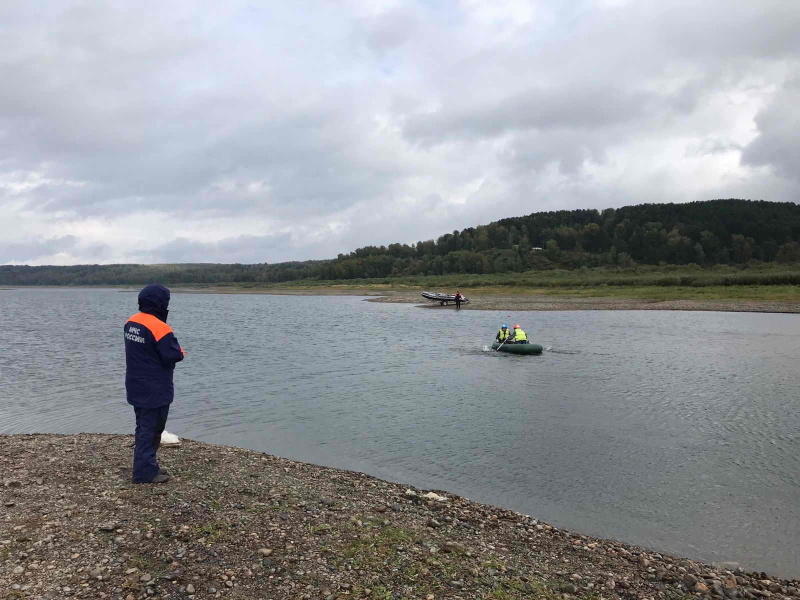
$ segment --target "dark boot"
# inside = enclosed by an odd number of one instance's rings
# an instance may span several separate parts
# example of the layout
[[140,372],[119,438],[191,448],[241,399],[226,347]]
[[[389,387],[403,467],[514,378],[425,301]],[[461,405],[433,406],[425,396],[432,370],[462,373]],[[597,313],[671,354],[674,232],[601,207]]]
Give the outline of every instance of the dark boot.
[[170,480],[170,476],[168,475],[159,474],[154,477],[155,478],[148,483],[155,483],[155,484],[168,482]]

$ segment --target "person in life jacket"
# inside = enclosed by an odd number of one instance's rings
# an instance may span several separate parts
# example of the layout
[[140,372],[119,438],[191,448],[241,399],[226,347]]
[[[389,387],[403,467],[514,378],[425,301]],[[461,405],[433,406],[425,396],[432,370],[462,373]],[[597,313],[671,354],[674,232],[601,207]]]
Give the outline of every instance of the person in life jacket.
[[515,324],[513,327],[513,332],[511,336],[509,343],[521,344],[525,344],[529,343],[527,338],[527,334],[521,328],[519,324]]
[[158,466],[156,455],[174,396],[173,373],[176,363],[184,359],[185,354],[167,321],[170,292],[165,286],[154,284],[143,287],[138,296],[139,312],[129,318],[124,327],[124,339],[126,355],[126,367],[125,384],[128,403],[133,406],[136,418],[135,441],[132,479],[133,483],[163,483],[169,480],[169,474]]
[[508,324],[502,324],[501,327],[496,336],[496,341],[500,343],[504,343],[508,340],[510,333],[508,330]]

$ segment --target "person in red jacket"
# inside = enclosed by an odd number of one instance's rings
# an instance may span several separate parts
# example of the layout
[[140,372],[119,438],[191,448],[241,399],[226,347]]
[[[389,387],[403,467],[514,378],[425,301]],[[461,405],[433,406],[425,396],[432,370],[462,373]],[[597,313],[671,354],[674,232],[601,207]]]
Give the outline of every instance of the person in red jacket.
[[127,400],[134,408],[136,418],[135,441],[132,479],[133,483],[163,483],[169,480],[169,474],[158,466],[156,455],[174,396],[173,373],[176,363],[184,359],[185,354],[167,321],[170,292],[165,286],[154,284],[143,287],[138,296],[139,312],[129,318],[124,327],[124,338],[126,354],[126,374],[125,381]]

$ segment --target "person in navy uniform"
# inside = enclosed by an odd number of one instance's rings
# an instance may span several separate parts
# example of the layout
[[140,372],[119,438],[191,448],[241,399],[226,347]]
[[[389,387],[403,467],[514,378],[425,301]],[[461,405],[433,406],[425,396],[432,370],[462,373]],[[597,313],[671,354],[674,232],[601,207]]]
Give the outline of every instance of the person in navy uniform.
[[169,480],[169,474],[158,466],[156,455],[174,396],[173,375],[175,364],[183,359],[185,354],[167,321],[170,290],[161,285],[151,284],[143,288],[138,295],[139,312],[129,318],[124,327],[124,338],[126,354],[126,374],[125,381],[127,400],[134,408],[136,420],[134,457],[132,479],[133,483],[163,483]]

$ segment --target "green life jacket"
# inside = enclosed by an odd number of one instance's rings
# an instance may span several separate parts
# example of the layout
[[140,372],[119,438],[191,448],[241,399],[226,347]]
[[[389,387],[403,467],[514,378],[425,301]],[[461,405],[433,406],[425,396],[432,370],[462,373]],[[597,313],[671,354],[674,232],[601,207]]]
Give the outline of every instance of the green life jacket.
[[508,330],[506,329],[507,330],[500,329],[497,335],[497,340],[503,342],[501,341],[505,341],[508,338],[509,334]]
[[521,329],[516,329],[515,331],[514,340],[517,342],[523,341],[527,341],[527,336],[525,332]]

